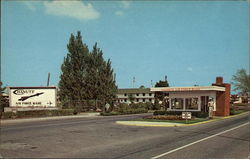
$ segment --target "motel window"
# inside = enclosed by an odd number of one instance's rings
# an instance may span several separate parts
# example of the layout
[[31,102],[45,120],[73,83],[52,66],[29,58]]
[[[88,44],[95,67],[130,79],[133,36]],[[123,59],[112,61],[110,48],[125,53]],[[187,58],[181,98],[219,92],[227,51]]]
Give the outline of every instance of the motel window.
[[126,92],[124,95],[125,96],[127,96]]
[[183,109],[184,101],[182,98],[174,98],[172,99],[171,100],[171,108],[174,109]]
[[186,109],[194,110],[198,110],[198,98],[187,98],[186,97],[185,102]]

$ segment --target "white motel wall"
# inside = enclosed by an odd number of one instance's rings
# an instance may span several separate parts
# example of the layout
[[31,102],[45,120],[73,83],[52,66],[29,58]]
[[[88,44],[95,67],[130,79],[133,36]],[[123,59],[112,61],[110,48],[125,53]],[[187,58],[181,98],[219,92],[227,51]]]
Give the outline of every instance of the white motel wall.
[[6,107],[4,111],[6,112],[11,111],[17,111],[36,110],[53,109],[57,109],[57,91],[56,87],[9,87],[9,106],[11,107]]

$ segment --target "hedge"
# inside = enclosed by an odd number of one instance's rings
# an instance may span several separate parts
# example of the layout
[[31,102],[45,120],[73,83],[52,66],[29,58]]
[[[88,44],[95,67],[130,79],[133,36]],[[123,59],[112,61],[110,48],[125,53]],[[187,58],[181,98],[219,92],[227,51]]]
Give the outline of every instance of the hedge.
[[17,111],[16,113],[12,112],[2,112],[1,117],[3,119],[16,118],[20,118],[37,117],[41,117],[56,116],[60,116],[73,115],[74,111],[73,109],[62,109],[58,110],[40,110],[24,111]]
[[[182,111],[156,111],[155,110],[154,115],[182,115]],[[191,115],[199,118],[204,118],[208,117],[208,113],[202,112],[190,112],[193,114]]]
[[135,109],[130,109],[132,108],[128,109],[118,112],[117,111],[113,112],[103,113],[102,111],[101,115],[105,116],[118,115],[133,114],[146,113],[149,111],[146,109],[141,108]]

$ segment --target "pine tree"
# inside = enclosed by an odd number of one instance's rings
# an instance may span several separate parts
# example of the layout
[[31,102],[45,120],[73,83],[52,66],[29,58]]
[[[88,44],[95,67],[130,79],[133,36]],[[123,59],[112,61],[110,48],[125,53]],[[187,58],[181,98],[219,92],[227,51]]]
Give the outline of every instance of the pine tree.
[[88,62],[89,62],[88,70],[88,74],[87,78],[89,79],[89,85],[88,89],[92,99],[101,100],[101,101],[111,103],[115,96],[117,88],[115,84],[115,82],[113,70],[111,66],[111,62],[109,58],[107,62],[104,60],[102,51],[101,49],[97,47],[97,43],[96,43],[93,48],[92,52],[90,54]]
[[95,100],[102,101],[103,106],[106,102],[110,103],[114,100],[116,93],[117,88],[115,84],[114,73],[112,68],[110,59],[107,61],[104,60],[102,50],[97,47],[97,42],[93,47],[93,51],[89,52],[87,45],[82,42],[80,32],[78,32],[77,36],[71,35],[68,46],[68,53],[61,67],[62,73],[60,77],[61,79],[59,83],[59,90],[60,100],[66,105],[70,105],[74,107],[79,106],[79,101],[88,100],[88,101]]
[[85,89],[86,81],[85,81],[87,65],[86,64],[86,60],[89,53],[89,51],[87,47],[82,41],[81,33],[79,32],[78,32],[76,38],[72,33],[69,42],[68,46],[67,44],[68,52],[68,53],[65,59],[64,57],[64,62],[61,67],[62,73],[60,77],[61,79],[59,83],[59,90],[60,88],[59,94],[60,98],[63,103],[72,104],[74,107],[77,103],[77,102],[81,100],[86,98],[86,94]]

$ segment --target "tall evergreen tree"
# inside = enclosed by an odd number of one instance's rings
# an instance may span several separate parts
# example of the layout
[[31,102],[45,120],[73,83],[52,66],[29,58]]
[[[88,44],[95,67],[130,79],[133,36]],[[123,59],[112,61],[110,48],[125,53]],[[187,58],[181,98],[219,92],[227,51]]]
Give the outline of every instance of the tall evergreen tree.
[[101,49],[97,47],[97,42],[93,47],[93,51],[89,52],[88,48],[82,41],[80,32],[78,32],[77,36],[71,35],[68,46],[68,50],[69,52],[64,60],[64,62],[61,67],[62,71],[61,78],[59,85],[60,90],[59,92],[60,98],[62,102],[69,102],[75,106],[79,105],[77,101],[88,100],[100,100],[104,103],[107,102],[111,103],[115,96],[117,88],[115,84],[114,73],[112,68],[110,59],[107,61],[104,60],[103,55]]
[[83,45],[81,34],[82,33],[78,32],[76,38],[72,33],[69,40],[69,44],[67,45],[68,51],[66,58],[64,58],[64,62],[61,67],[62,72],[60,77],[61,79],[59,83],[59,95],[62,102],[70,102],[70,104],[76,105],[78,101],[86,98],[86,93],[85,89],[86,81],[85,81],[87,65],[86,64],[87,57],[89,53],[88,47],[84,44]]

